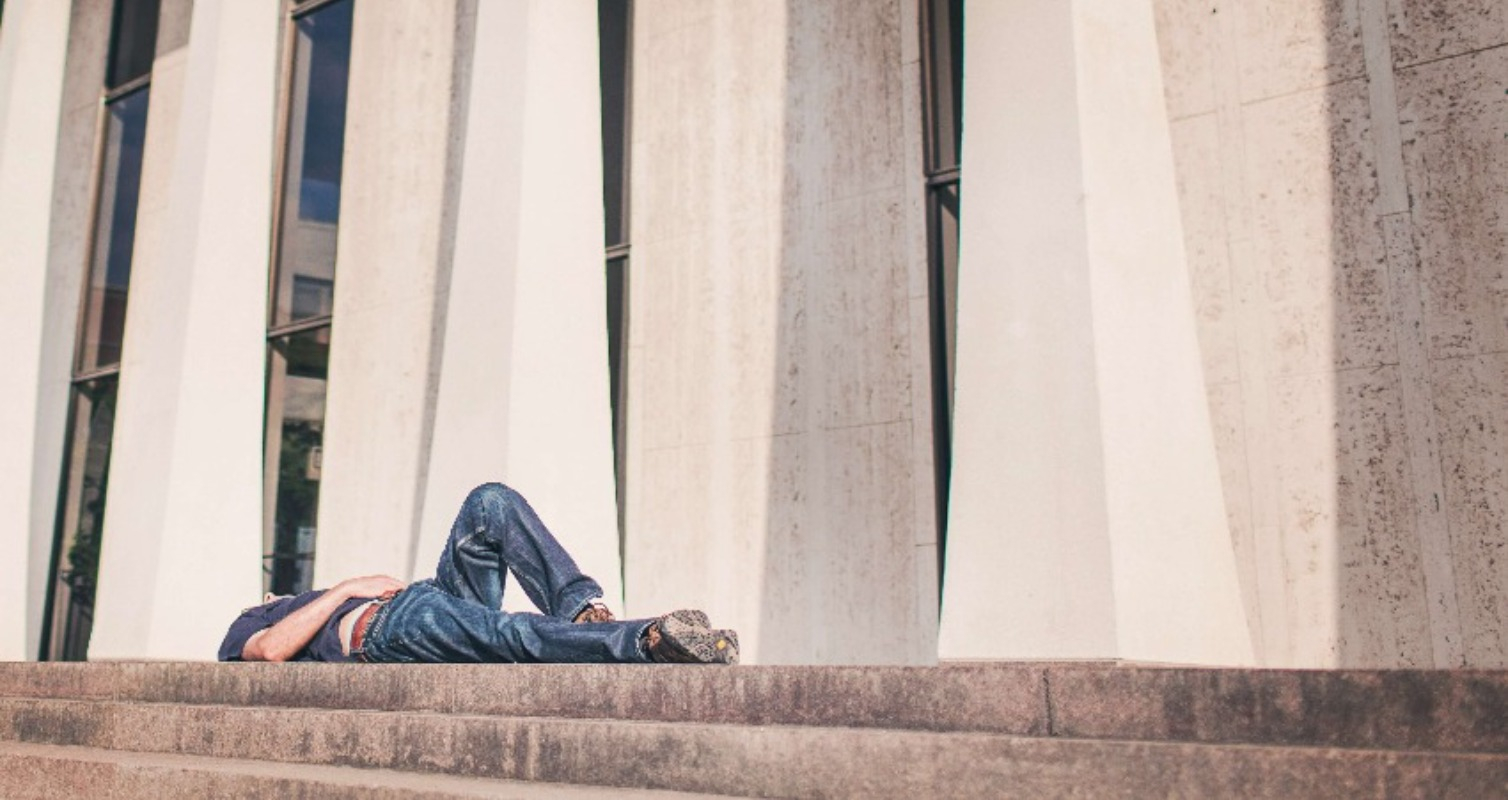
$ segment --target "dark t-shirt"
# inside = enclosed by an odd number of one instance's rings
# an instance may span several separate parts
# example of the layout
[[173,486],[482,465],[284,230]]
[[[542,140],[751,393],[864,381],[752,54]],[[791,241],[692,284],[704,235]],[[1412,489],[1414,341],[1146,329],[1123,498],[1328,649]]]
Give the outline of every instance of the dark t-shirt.
[[[258,632],[270,627],[323,595],[326,590],[314,590],[294,596],[281,598],[272,602],[245,610],[231,625],[219,649],[218,657],[219,661],[240,661],[242,652],[248,640]],[[354,660],[343,653],[339,630],[340,619],[352,610],[374,598],[356,597],[346,601],[328,618],[308,644],[289,660],[296,661],[348,662]]]

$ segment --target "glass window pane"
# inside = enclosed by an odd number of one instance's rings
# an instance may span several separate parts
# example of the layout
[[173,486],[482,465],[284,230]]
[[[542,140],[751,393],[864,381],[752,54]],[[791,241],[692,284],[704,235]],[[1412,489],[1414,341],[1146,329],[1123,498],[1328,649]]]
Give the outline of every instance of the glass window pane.
[[73,400],[72,428],[65,475],[63,513],[53,568],[51,618],[47,635],[45,657],[54,660],[85,660],[91,628],[104,517],[117,381],[113,376],[76,387]]
[[328,315],[333,291],[317,292],[310,287],[332,288],[335,275],[336,239],[340,208],[345,120],[353,2],[344,0],[297,19],[293,61],[279,253],[279,275],[273,309],[272,326]]
[[629,131],[628,113],[631,3],[626,0],[598,0],[599,22],[602,145],[603,149],[603,191],[605,218],[605,246],[610,247],[626,242],[628,234],[628,169],[627,150]]
[[149,88],[145,88],[110,103],[107,109],[103,160],[89,280],[85,302],[79,370],[87,372],[119,362],[135,236],[140,183],[149,101]]
[[270,344],[267,397],[266,504],[264,512],[264,590],[282,594],[292,594],[308,590],[312,584],[318,501],[321,474],[322,440],[330,330],[326,327],[272,340]]
[[116,0],[111,52],[106,85],[111,88],[119,86],[150,72],[155,55],[160,0]]
[[959,165],[962,125],[963,39],[963,0],[925,0],[929,38],[930,59],[927,65],[927,78],[932,124],[928,154],[930,171],[945,170]]

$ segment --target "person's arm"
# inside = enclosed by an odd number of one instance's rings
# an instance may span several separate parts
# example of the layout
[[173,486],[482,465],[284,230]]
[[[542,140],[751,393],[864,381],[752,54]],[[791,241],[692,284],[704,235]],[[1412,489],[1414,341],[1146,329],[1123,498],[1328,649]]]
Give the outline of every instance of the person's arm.
[[241,658],[246,661],[282,662],[291,658],[305,647],[343,603],[354,597],[376,597],[390,596],[405,587],[404,583],[390,576],[374,575],[343,581],[307,605],[295,611],[277,623],[249,638],[242,649]]

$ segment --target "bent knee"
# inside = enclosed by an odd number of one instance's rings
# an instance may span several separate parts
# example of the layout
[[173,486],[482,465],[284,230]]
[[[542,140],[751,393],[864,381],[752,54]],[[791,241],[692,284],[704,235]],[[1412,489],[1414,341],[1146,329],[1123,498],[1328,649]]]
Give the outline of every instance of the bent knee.
[[511,505],[521,500],[521,496],[517,491],[506,485],[499,482],[488,482],[473,489],[468,496],[467,502],[479,504],[485,507]]

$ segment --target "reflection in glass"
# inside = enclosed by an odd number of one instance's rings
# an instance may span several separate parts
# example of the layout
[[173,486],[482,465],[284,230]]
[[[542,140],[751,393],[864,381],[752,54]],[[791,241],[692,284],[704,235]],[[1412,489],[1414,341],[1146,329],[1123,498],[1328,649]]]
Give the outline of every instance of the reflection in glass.
[[54,556],[50,624],[44,635],[44,654],[49,660],[85,660],[91,629],[104,517],[117,382],[114,376],[75,386],[69,449],[65,466],[66,483],[61,533]]
[[934,313],[940,327],[944,346],[943,361],[946,367],[947,387],[946,402],[943,408],[951,419],[956,356],[956,326],[960,193],[960,184],[955,183],[934,188],[931,194],[935,227],[933,264],[935,288],[934,295],[941,303]]
[[343,0],[297,18],[290,95],[291,100],[279,240],[277,289],[273,310],[272,327],[329,314],[328,297],[311,299],[309,286],[332,287],[335,275],[336,237],[341,201],[341,182],[353,1]]
[[150,72],[154,58],[158,25],[160,0],[116,0],[111,52],[107,77],[107,88],[118,87]]
[[326,327],[271,340],[269,350],[266,469],[266,499],[264,539],[264,589],[278,594],[293,594],[308,590],[312,585],[317,513],[321,471],[322,443],[330,328]]
[[927,0],[926,11],[929,28],[928,42],[930,53],[927,78],[931,103],[932,129],[929,133],[928,169],[934,171],[959,166],[962,123],[963,37],[963,0]]
[[629,133],[628,119],[629,71],[629,29],[632,5],[625,0],[599,0],[601,115],[603,158],[603,191],[605,218],[605,246],[610,247],[625,243],[628,236],[628,170],[627,149]]
[[107,108],[103,161],[91,265],[84,310],[84,324],[78,371],[89,372],[119,362],[133,252],[150,89],[144,88],[111,103]]

